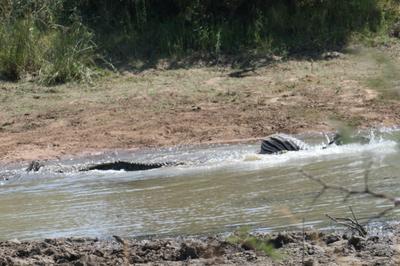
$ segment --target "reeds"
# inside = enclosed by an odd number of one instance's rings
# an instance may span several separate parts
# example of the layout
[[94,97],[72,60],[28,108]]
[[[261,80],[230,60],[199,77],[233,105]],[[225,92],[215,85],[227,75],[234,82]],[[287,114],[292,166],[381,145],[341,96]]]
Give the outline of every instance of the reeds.
[[240,0],[226,1],[128,0],[124,1],[64,0],[0,0],[0,77],[13,80],[17,80],[27,75],[42,83],[49,85],[71,81],[91,81],[95,73],[96,59],[105,57],[121,61],[136,59],[146,60],[200,54],[209,56],[232,55],[249,52],[263,55],[313,52],[341,48],[354,33],[382,34],[382,29],[390,29],[387,25],[395,21],[399,13],[399,3],[394,0],[335,0],[267,1],[263,0],[249,1]]

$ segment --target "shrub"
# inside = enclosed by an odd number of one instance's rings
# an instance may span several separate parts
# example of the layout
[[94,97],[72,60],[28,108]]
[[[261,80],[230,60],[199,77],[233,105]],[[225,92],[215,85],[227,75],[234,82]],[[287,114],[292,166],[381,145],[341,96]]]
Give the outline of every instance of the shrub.
[[25,0],[8,0],[0,2],[0,77],[12,80],[17,80],[25,74],[30,74],[43,83],[49,85],[71,81],[91,81],[94,73],[93,69],[95,57],[95,48],[92,32],[82,23],[75,9],[68,12],[64,9],[64,0],[35,0],[31,1]]
[[398,0],[290,0],[284,1],[262,0],[247,1],[243,0],[200,1],[164,0],[123,0],[119,1],[109,0],[99,1],[87,0],[4,0],[0,2],[0,76],[10,79],[18,79],[26,73],[37,76],[39,81],[46,84],[53,84],[75,80],[82,81],[91,81],[94,73],[93,68],[97,53],[126,63],[129,59],[152,59],[200,54],[208,56],[254,52],[261,54],[272,53],[282,54],[337,49],[344,45],[356,32],[366,36],[389,31],[388,24],[396,22],[400,9]]
[[52,85],[72,81],[79,81],[92,82],[92,79],[95,74],[94,67],[95,51],[96,47],[93,41],[93,35],[81,22],[76,22],[69,27],[58,27],[56,31],[49,37],[48,50],[45,54],[43,62],[39,74],[39,81],[47,85]]
[[0,75],[7,79],[14,80],[18,79],[26,73],[35,73],[40,66],[41,51],[39,34],[31,18],[27,18],[7,23],[2,23],[0,26]]
[[[322,50],[336,48],[344,45],[353,32],[376,31],[382,26],[382,22],[394,7],[386,8],[391,0],[332,0],[322,1],[318,0],[280,1],[264,0],[246,1],[242,0],[218,1],[190,1],[168,0],[163,1],[147,0],[111,2],[107,1],[91,1],[80,2],[79,8],[82,16],[96,32],[98,39],[105,43],[110,31],[117,36],[108,47],[113,47],[108,52],[115,53],[117,47],[130,47],[135,57],[141,55],[145,58],[151,56],[167,56],[197,52],[232,54],[250,50],[265,52],[279,52],[283,53]],[[124,58],[129,49],[122,51]]]

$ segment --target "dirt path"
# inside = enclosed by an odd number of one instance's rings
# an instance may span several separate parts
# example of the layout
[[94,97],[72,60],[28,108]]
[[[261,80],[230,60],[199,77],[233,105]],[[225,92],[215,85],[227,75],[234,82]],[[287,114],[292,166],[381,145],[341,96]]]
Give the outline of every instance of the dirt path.
[[161,69],[151,70],[135,74],[129,72],[102,78],[94,86],[71,84],[48,88],[29,82],[10,83],[0,82],[0,161],[5,162],[54,158],[68,154],[90,153],[119,148],[137,148],[192,144],[225,141],[236,139],[259,138],[275,132],[295,133],[316,130],[333,130],[332,120],[340,120],[359,127],[400,125],[400,102],[394,90],[397,76],[389,76],[393,64],[399,58],[391,51],[383,53],[372,53],[344,54],[335,59],[272,61],[239,77],[232,68],[203,67],[169,70]]
[[258,245],[253,245],[244,238],[237,242],[232,242],[231,238],[216,236],[167,238],[138,240],[134,239],[124,239],[117,237],[107,240],[79,238],[55,239],[48,239],[37,241],[25,241],[13,240],[0,242],[0,265],[146,265],[399,265],[400,259],[399,239],[400,235],[399,226],[383,226],[383,233],[375,234],[365,237],[361,237],[344,232],[325,233],[316,231],[302,232],[257,235],[255,239],[262,241],[272,247],[267,253],[261,251]]

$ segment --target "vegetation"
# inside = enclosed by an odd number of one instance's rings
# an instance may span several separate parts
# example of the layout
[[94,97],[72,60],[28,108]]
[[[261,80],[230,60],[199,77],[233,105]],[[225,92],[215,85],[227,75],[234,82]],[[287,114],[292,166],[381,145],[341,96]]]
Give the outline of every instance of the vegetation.
[[39,77],[40,81],[46,84],[50,84],[61,83],[66,81],[81,80],[91,82],[92,78],[95,74],[91,67],[95,64],[94,60],[96,56],[95,53],[95,46],[92,33],[88,31],[86,27],[79,22],[75,22],[67,28],[55,31],[50,37],[50,45],[47,51],[41,68],[39,72]]
[[58,14],[62,9],[62,1],[41,0],[31,1],[22,1],[9,0],[0,2],[0,77],[11,80],[16,80],[26,75],[32,76],[39,82],[49,85],[76,80],[90,81],[94,73],[93,68],[96,57],[93,35],[89,29],[81,22],[81,18],[76,16],[72,13],[65,23],[60,24],[62,16]]
[[367,86],[379,92],[379,97],[384,100],[392,100],[399,99],[400,95],[400,91],[398,85],[399,80],[398,73],[400,73],[400,69],[398,65],[393,59],[383,53],[372,51],[367,51],[362,55],[367,59],[378,65],[380,71],[375,75],[366,79],[365,82]]
[[264,253],[266,255],[274,259],[282,259],[282,255],[278,252],[268,239],[263,239],[262,237],[258,237],[250,234],[250,227],[242,227],[226,239],[227,242],[234,245],[239,245],[245,249]]
[[103,1],[85,0],[0,0],[0,75],[4,78],[15,80],[27,74],[46,84],[54,84],[74,80],[90,81],[95,72],[93,67],[105,61],[97,59],[106,58],[113,62],[127,63],[126,60],[149,60],[197,54],[211,56],[230,55],[250,52],[260,55],[273,53],[284,54],[341,48],[355,32],[364,36],[388,33],[398,14],[399,4],[397,0],[306,0],[264,1],[226,0],[222,1],[142,0]]

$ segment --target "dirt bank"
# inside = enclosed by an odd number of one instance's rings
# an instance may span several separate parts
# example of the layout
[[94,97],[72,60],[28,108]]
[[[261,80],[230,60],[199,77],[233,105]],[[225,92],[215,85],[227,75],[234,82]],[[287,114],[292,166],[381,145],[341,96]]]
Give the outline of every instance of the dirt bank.
[[344,232],[325,233],[314,231],[309,231],[304,234],[300,232],[275,234],[271,235],[263,234],[257,235],[257,239],[266,241],[274,246],[272,257],[260,251],[255,251],[249,244],[239,243],[234,244],[225,237],[218,236],[202,237],[189,237],[150,239],[142,240],[114,238],[106,240],[80,238],[48,239],[37,241],[23,241],[13,240],[0,243],[0,265],[152,265],[300,265],[304,262],[304,265],[400,265],[400,250],[399,246],[400,226],[385,226],[382,233],[368,236],[364,238]]
[[235,139],[259,138],[275,132],[295,133],[313,130],[331,130],[335,127],[328,121],[338,119],[359,127],[400,125],[400,102],[396,95],[388,93],[397,81],[397,75],[391,75],[391,68],[398,60],[398,45],[388,51],[340,54],[334,58],[282,60],[276,58],[257,62],[258,67],[248,71],[241,71],[227,67],[197,67],[174,69],[159,68],[136,73],[128,71],[102,78],[94,85],[72,84],[53,87],[42,87],[28,81],[16,83],[0,82],[0,162],[55,158],[67,154],[89,153],[118,148],[136,148],[179,145],[225,141]]

